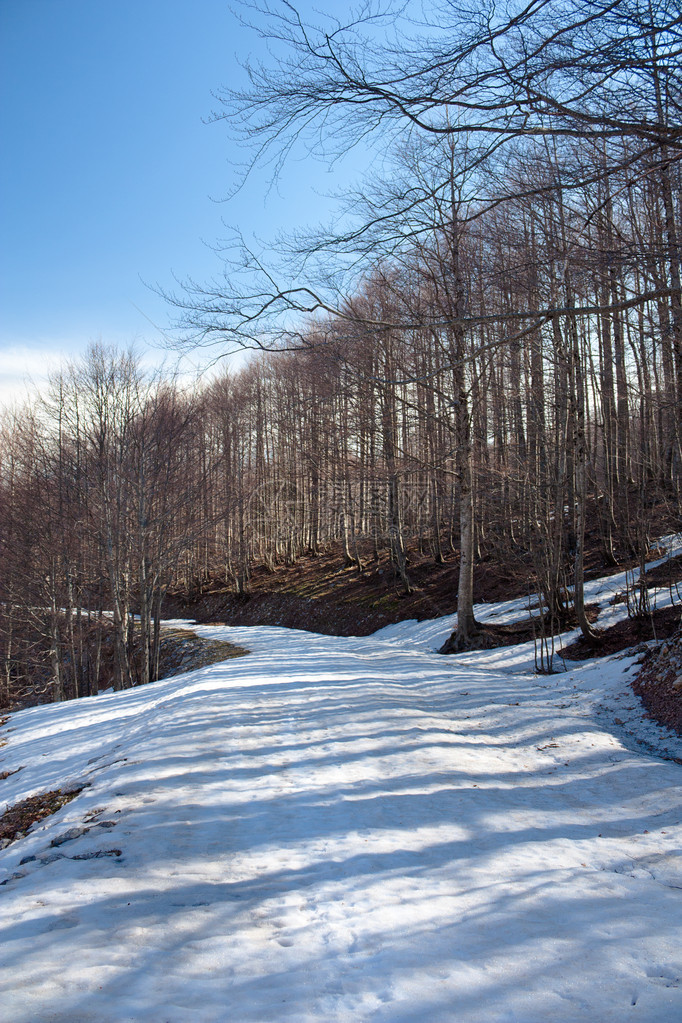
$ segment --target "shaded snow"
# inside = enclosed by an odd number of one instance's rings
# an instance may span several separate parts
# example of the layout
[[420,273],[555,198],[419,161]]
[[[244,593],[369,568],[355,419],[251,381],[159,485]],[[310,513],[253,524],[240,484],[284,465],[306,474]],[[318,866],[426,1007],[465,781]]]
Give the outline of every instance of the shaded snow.
[[[682,767],[665,757],[682,757],[680,739],[646,721],[627,685],[635,660],[617,655],[544,678],[532,675],[533,644],[445,658],[433,653],[453,626],[453,619],[392,626],[364,639],[320,636],[286,629],[197,627],[197,632],[248,647],[252,654],[137,690],[13,714],[0,770],[23,769],[0,784],[6,805],[57,786],[90,783],[74,801],[0,856],[0,1002],[2,1023],[223,1023],[330,1023],[452,1023],[672,1022],[682,1018]],[[520,608],[510,603],[476,609],[480,619],[512,620]],[[608,580],[587,599],[610,600],[619,583]]]

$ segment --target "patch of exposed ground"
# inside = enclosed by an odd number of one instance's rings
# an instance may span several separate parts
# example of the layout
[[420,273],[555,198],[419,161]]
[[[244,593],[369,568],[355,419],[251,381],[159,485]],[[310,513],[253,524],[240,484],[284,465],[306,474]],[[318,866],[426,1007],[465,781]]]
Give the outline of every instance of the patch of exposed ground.
[[[275,625],[334,635],[368,635],[385,626],[409,619],[425,620],[456,613],[459,564],[458,556],[450,551],[444,563],[438,563],[428,551],[410,550],[408,569],[412,592],[405,593],[386,553],[377,562],[369,556],[363,558],[362,573],[354,566],[344,568],[341,547],[331,543],[320,555],[300,557],[294,565],[279,565],[271,570],[259,565],[252,573],[248,594],[239,595],[223,580],[214,579],[190,594],[170,593],[163,606],[167,617],[190,617],[201,623],[215,623],[231,625]],[[500,552],[484,556],[476,565],[474,595],[475,602],[495,602],[529,595],[527,560],[517,555],[504,557]],[[607,569],[595,554],[587,578],[609,573]],[[610,571],[623,571],[620,566]]]
[[647,571],[645,575],[646,583],[648,587],[662,587],[669,586],[673,589],[673,593],[677,599],[682,599],[682,565],[682,554],[667,559],[661,564]]
[[56,790],[30,797],[8,808],[0,818],[0,848],[4,848],[13,842],[24,837],[32,825],[55,813],[79,794],[83,788],[78,788],[70,791]]
[[404,594],[387,555],[376,562],[368,559],[361,574],[356,567],[344,567],[340,548],[336,544],[331,546],[317,557],[301,557],[294,565],[278,565],[272,571],[261,565],[252,571],[248,594],[237,595],[231,585],[222,580],[211,580],[202,590],[187,594],[168,595],[163,612],[170,617],[191,617],[198,621],[234,625],[275,625],[335,635],[367,635],[386,625],[410,618],[422,619],[442,616],[455,612],[458,566],[454,559],[443,565],[424,555],[412,554],[409,569],[412,586],[412,594]]
[[672,636],[679,628],[681,611],[680,605],[655,610],[649,615],[628,618],[604,630],[596,630],[596,639],[591,643],[581,637],[563,649],[563,655],[570,660],[582,660],[599,656],[606,656],[651,640],[662,640]]
[[229,659],[244,656],[249,651],[228,642],[199,637],[193,631],[172,627],[163,627],[160,644],[160,677],[167,677],[177,675]]
[[[459,566],[458,554],[444,545],[444,563],[437,562],[429,546],[409,549],[407,570],[413,592],[406,594],[386,552],[381,552],[376,560],[371,547],[361,550],[362,572],[356,566],[344,567],[341,544],[329,544],[317,556],[303,555],[294,564],[256,567],[252,572],[247,594],[237,595],[231,581],[214,578],[189,593],[174,592],[166,597],[163,613],[168,617],[190,617],[201,623],[236,625],[275,625],[334,635],[368,635],[382,627],[409,619],[425,620],[456,613]],[[532,576],[532,564],[529,552],[504,550],[490,541],[477,563],[474,578],[474,602],[492,602],[535,595],[528,581]],[[614,574],[636,564],[621,551],[618,564],[607,563],[597,536],[588,536],[585,572],[586,580]],[[682,578],[682,559],[673,559],[660,569],[661,586]]]
[[[540,638],[539,628],[540,624],[537,618],[525,618],[521,620],[504,625],[485,623],[479,625],[466,649],[490,649],[516,645],[532,641]],[[574,628],[577,624],[576,616],[572,611],[554,620],[553,634],[557,635],[566,630]],[[585,612],[588,620],[592,625],[597,621],[600,609],[597,604],[586,605]],[[457,653],[457,643],[452,644],[447,640],[440,652],[449,653]]]
[[632,688],[640,698],[650,717],[682,735],[682,633],[679,628],[679,613],[678,616],[678,628],[675,634],[655,649],[648,652],[644,659],[639,673],[632,683]]

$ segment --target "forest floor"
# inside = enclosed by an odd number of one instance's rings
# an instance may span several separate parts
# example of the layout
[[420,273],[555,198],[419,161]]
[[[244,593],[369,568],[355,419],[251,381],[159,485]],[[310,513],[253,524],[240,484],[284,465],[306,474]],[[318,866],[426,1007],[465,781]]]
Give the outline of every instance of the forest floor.
[[[362,573],[354,566],[345,566],[340,543],[331,543],[315,555],[303,554],[292,564],[279,564],[270,569],[260,564],[253,569],[246,594],[238,595],[232,583],[215,577],[189,592],[170,592],[164,603],[165,617],[188,617],[201,624],[271,625],[341,636],[366,636],[387,625],[411,619],[422,621],[456,613],[459,561],[457,551],[444,551],[444,563],[438,563],[429,549],[410,548],[407,552],[411,594],[405,592],[385,550],[375,558],[369,544],[361,549]],[[505,552],[490,541],[477,560],[474,577],[474,602],[485,603],[537,596],[527,583],[531,568],[527,554]],[[645,615],[631,617],[631,625],[622,624],[600,643],[605,654],[646,639],[667,637],[670,633],[670,609],[660,615],[655,607]],[[597,537],[588,533],[585,560],[586,582],[636,569],[637,562],[624,552],[618,552],[618,565],[608,564]],[[647,572],[646,587],[676,587],[680,584],[679,599],[682,604],[682,556],[674,556]],[[655,547],[649,553],[649,562],[658,556]],[[509,642],[502,636],[500,646]],[[618,599],[627,599],[624,591]]]

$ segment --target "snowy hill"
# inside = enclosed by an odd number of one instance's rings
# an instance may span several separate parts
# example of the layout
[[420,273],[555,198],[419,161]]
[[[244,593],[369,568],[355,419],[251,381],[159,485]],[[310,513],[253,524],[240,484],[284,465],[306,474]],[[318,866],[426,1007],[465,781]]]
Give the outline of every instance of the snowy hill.
[[[632,656],[589,662],[549,678],[532,675],[532,649],[515,647],[444,658],[434,653],[453,623],[448,620],[392,626],[369,638],[335,638],[281,629],[197,629],[248,648],[252,654],[133,691],[18,712],[1,731],[0,773],[20,770],[0,781],[0,810],[38,792],[85,786],[77,797],[0,853],[0,1017],[4,1023],[223,1023],[342,1023],[478,1023],[571,1021],[668,1023],[682,1019],[682,776],[680,739],[644,720],[626,682],[637,667]],[[521,615],[520,606],[478,608],[479,618]],[[610,579],[592,592],[605,605],[618,582]]]

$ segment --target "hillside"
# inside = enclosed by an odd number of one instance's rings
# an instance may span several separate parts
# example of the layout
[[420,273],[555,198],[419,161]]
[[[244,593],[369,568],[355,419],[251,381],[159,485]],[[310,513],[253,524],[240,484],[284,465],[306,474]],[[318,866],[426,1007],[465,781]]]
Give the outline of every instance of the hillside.
[[[6,806],[59,790],[74,797],[1,850],[0,994],[6,1023],[220,1023],[225,1020],[307,1023],[434,1020],[452,1023],[640,1021],[666,1023],[682,1015],[682,876],[679,859],[682,740],[645,718],[630,685],[642,656],[617,654],[570,664],[560,675],[535,676],[532,642],[444,658],[434,652],[453,626],[450,618],[396,624],[366,638],[332,637],[277,628],[196,626],[197,635],[247,648],[250,654],[135,690],[18,712],[0,730],[0,794]],[[612,623],[625,611],[614,599],[622,578],[592,582],[589,597]],[[480,619],[507,625],[528,614],[521,600],[477,607]]]
[[[250,576],[248,594],[237,595],[232,584],[216,578],[190,590],[172,592],[163,603],[167,616],[189,617],[203,624],[271,625],[315,631],[330,635],[367,635],[390,624],[414,618],[424,620],[456,613],[459,559],[451,553],[442,564],[436,564],[431,554],[414,547],[409,548],[408,570],[413,589],[409,595],[404,592],[386,551],[377,562],[365,556],[361,573],[353,566],[344,566],[341,544],[329,543],[317,556],[302,555],[292,564],[279,564],[270,569],[258,564]],[[528,587],[528,560],[492,547],[477,564],[474,576],[474,598],[478,604],[536,596]],[[617,566],[607,564],[597,537],[588,536],[585,577],[588,582],[609,576],[623,578],[620,594],[624,598],[626,586],[625,571],[632,573],[629,584],[638,577],[637,560],[622,553]],[[648,572],[647,584],[662,589],[682,581],[682,558],[675,556],[659,561],[656,555],[665,553],[662,549],[650,552],[657,565]],[[669,635],[670,627],[660,614],[657,637]],[[635,639],[654,638],[643,622]],[[630,645],[625,636],[620,648]]]

